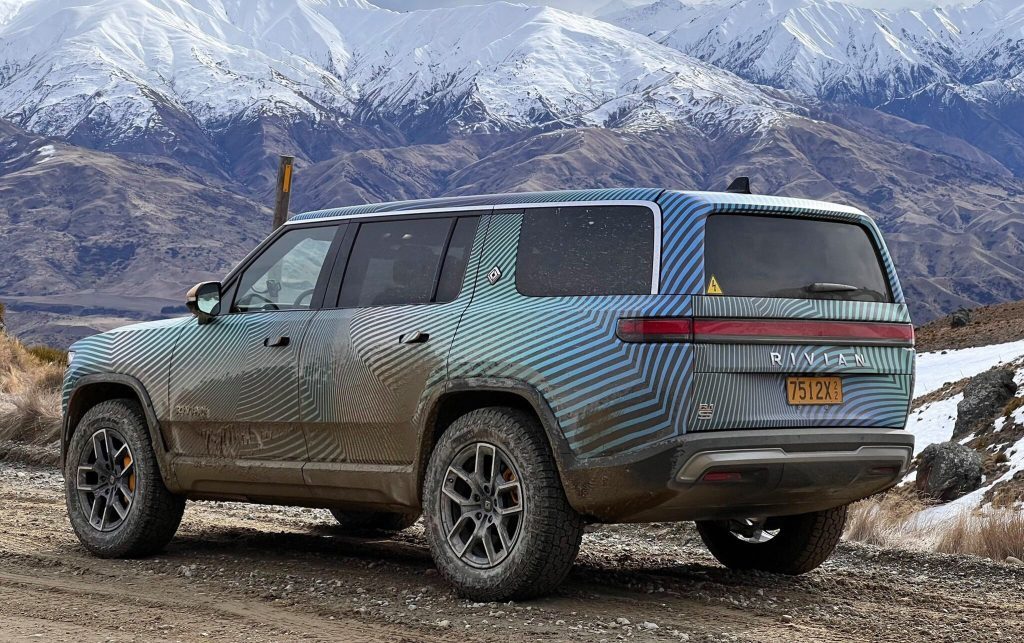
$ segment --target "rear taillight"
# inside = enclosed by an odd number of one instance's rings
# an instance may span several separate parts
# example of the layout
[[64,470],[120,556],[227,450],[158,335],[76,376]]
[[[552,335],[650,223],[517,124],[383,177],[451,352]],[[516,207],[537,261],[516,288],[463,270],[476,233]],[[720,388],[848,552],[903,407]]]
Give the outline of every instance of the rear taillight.
[[617,336],[624,341],[629,342],[688,342],[693,340],[693,321],[688,318],[626,318],[618,320]]
[[626,342],[690,341],[701,343],[743,343],[877,345],[913,346],[914,342],[913,325],[898,323],[801,320],[651,318],[619,319],[618,336]]

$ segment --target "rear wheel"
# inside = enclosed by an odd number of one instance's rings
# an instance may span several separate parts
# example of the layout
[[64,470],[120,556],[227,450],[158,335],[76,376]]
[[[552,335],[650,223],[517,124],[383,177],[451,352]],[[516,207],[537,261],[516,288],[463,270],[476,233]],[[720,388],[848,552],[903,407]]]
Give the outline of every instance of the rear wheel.
[[347,529],[362,530],[373,530],[395,532],[403,530],[413,525],[418,519],[417,515],[392,512],[357,512],[338,509],[330,509],[331,513],[341,526]]
[[752,569],[794,575],[805,573],[816,568],[829,557],[840,539],[845,523],[847,508],[843,507],[793,516],[771,518],[761,523],[750,521],[698,521],[696,525],[702,539],[712,554],[724,565],[732,569]]
[[140,557],[160,551],[170,541],[179,526],[185,506],[185,499],[170,493],[163,483],[152,447],[145,418],[138,403],[127,398],[100,403],[85,413],[77,427],[68,448],[65,466],[65,492],[70,521],[78,538],[87,549],[101,557]]
[[453,584],[460,595],[479,601],[519,600],[549,593],[563,581],[579,551],[584,522],[567,501],[554,460],[537,420],[520,411],[502,406],[475,410],[457,419],[445,432],[430,457],[423,492],[425,525],[433,557],[442,575]]

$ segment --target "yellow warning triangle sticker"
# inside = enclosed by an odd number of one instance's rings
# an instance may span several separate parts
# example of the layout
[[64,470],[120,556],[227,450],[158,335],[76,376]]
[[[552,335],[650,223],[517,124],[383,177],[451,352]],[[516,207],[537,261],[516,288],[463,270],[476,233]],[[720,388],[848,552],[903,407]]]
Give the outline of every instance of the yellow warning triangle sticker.
[[712,275],[709,282],[706,290],[706,294],[713,295],[722,295],[723,292],[718,282],[714,275]]

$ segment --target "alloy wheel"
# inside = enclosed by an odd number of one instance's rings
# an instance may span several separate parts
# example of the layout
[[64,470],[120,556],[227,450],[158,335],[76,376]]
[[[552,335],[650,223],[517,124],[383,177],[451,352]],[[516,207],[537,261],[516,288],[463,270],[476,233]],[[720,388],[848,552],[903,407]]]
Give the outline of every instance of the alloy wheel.
[[136,490],[135,461],[130,447],[121,433],[112,429],[100,429],[94,433],[80,456],[77,472],[76,487],[81,509],[94,529],[103,532],[115,531],[128,516],[134,501]]
[[441,520],[448,545],[461,560],[474,567],[484,569],[493,568],[506,559],[518,540],[526,510],[519,469],[513,458],[498,446],[485,442],[476,442],[460,450],[449,465],[444,478],[439,501]]

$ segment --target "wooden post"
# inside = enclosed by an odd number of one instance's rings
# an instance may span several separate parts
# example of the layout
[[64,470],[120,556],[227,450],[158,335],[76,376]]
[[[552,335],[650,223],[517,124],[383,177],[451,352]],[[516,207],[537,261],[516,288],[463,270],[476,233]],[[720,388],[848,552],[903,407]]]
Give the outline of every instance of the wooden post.
[[293,165],[294,157],[282,155],[280,158],[274,214],[273,227],[275,230],[287,221],[293,170]]

